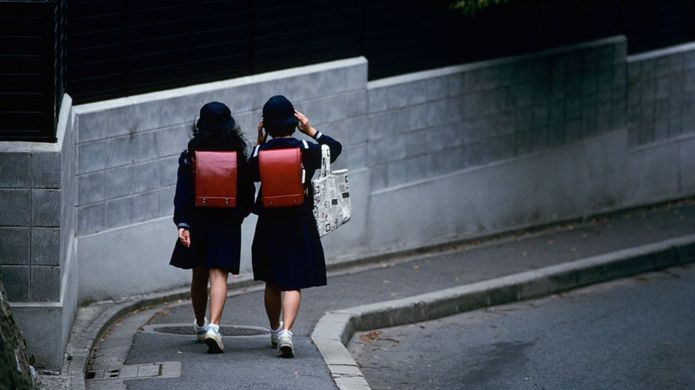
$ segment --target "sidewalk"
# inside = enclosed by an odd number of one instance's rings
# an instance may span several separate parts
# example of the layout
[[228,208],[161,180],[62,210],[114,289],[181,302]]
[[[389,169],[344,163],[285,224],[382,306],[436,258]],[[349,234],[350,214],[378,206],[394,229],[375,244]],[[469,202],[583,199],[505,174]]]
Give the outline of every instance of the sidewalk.
[[[126,365],[122,372],[130,370],[132,374],[118,378],[87,381],[87,389],[106,389],[123,388],[124,382],[128,389],[230,388],[241,389],[335,389],[335,384],[321,355],[310,339],[314,327],[325,312],[432,292],[538,269],[695,233],[695,202],[691,201],[654,210],[646,210],[624,213],[579,225],[567,225],[532,234],[510,237],[475,247],[463,246],[448,251],[422,255],[408,261],[385,263],[371,269],[330,275],[328,286],[305,290],[298,320],[294,330],[296,358],[287,360],[276,357],[268,336],[257,329],[267,326],[263,305],[262,291],[255,287],[246,292],[234,291],[225,308],[222,325],[237,333],[262,333],[256,336],[225,337],[225,354],[208,356],[205,344],[196,344],[194,336],[158,332],[157,328],[166,325],[182,324],[179,333],[188,331],[193,320],[191,305],[186,301],[160,305],[124,318],[96,343],[95,348],[100,352],[92,365],[94,370]],[[138,368],[144,373],[150,370],[152,374],[129,380],[138,375],[133,365],[148,365]],[[163,371],[152,364],[167,361]],[[179,363],[180,377],[163,378],[168,375],[176,377]],[[128,351],[127,342],[132,336],[132,345]]]

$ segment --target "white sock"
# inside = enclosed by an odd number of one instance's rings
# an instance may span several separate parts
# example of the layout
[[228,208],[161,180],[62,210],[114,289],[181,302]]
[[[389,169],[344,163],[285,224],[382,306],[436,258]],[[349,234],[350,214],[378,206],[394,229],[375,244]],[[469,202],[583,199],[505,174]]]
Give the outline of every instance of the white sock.
[[205,329],[207,327],[208,323],[207,319],[208,318],[204,317],[204,322],[202,326],[199,326],[196,318],[195,321],[195,325],[197,328],[198,329]]
[[212,323],[208,324],[208,329],[211,329],[216,331],[219,332],[219,324],[215,324]]

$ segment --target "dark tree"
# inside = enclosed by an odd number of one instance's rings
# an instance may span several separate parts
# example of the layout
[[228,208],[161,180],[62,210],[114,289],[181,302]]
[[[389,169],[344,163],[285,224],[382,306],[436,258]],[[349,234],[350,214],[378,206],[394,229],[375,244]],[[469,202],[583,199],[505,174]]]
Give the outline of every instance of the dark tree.
[[2,282],[0,280],[0,389],[31,389],[35,388],[33,378],[32,371],[26,355],[26,346],[24,338],[22,334],[14,320],[10,307],[8,303]]

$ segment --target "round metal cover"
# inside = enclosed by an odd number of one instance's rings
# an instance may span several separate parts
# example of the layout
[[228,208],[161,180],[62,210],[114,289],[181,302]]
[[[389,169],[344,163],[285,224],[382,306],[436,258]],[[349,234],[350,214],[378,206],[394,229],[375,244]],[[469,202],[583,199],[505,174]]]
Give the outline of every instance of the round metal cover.
[[[193,336],[195,335],[192,324],[155,324],[151,325],[147,325],[142,327],[142,332],[149,333],[155,333],[188,336]],[[230,337],[246,337],[266,335],[270,334],[267,329],[259,327],[235,325],[222,325],[220,328],[220,332],[223,336]]]

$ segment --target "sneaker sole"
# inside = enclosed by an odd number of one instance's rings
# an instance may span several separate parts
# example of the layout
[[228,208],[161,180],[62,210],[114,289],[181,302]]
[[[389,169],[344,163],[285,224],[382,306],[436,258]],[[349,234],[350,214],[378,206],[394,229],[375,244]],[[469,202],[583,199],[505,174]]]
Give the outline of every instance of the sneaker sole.
[[289,346],[281,346],[279,349],[280,353],[280,357],[285,358],[293,358],[294,356],[293,348]]
[[216,354],[223,353],[224,351],[223,346],[222,346],[215,340],[211,338],[205,340],[206,345],[207,343],[208,349],[207,353],[212,354]]

